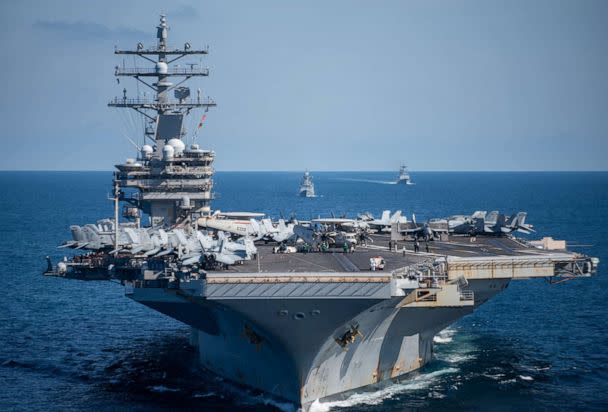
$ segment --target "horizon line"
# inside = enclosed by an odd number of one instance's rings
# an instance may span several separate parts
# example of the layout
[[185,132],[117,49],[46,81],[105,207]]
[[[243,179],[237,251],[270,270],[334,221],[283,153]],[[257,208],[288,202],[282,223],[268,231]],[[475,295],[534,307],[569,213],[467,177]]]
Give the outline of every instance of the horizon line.
[[[540,170],[452,170],[420,170],[410,169],[409,172],[418,173],[564,173],[603,173],[608,172],[608,169],[602,170],[569,170],[565,169],[561,170],[552,169]],[[388,170],[321,170],[299,169],[284,169],[282,170],[216,170],[213,172],[230,173],[301,173],[307,170],[316,173],[381,173],[392,172],[397,173],[397,171],[392,169]],[[0,169],[0,173],[5,172],[58,172],[62,173],[73,172],[114,172],[114,169]]]

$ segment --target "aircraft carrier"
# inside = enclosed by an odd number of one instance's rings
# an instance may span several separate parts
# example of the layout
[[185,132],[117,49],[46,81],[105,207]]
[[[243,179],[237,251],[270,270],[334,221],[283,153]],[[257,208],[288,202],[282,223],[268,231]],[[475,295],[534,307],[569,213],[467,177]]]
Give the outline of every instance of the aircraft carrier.
[[157,44],[149,48],[140,43],[134,50],[115,49],[115,54],[136,56],[145,64],[141,67],[116,66],[115,75],[131,77],[155,90],[154,97],[129,97],[127,91],[109,102],[110,107],[134,110],[146,118],[144,144],[138,145],[139,157],[117,165],[113,181],[113,216],[88,225],[71,227],[72,239],[60,247],[74,249],[74,256],[54,265],[49,258],[47,275],[81,279],[118,279],[124,284],[126,296],[192,327],[192,343],[198,346],[201,366],[233,382],[255,388],[306,410],[316,400],[334,399],[403,378],[433,359],[433,336],[505,289],[514,280],[541,277],[557,283],[594,274],[599,260],[565,250],[565,244],[548,238],[536,245],[512,236],[518,231],[531,232],[531,226],[524,223],[525,213],[508,218],[496,213],[439,219],[422,224],[397,216],[321,219],[304,222],[265,219],[261,214],[213,211],[211,207],[214,152],[194,144],[195,131],[184,130],[184,118],[199,111],[201,128],[207,110],[216,103],[183,85],[190,77],[209,75],[208,69],[196,65],[178,66],[174,62],[183,57],[208,54],[207,48],[196,49],[187,43],[179,48],[170,48],[167,42],[168,25],[163,15],[157,29]]

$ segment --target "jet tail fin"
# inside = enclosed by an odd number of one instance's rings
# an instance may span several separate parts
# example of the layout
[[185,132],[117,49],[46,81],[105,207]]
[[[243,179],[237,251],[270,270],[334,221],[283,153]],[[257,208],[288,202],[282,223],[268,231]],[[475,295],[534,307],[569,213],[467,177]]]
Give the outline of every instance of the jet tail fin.
[[389,222],[390,218],[390,210],[385,210],[382,212],[381,221],[384,222]]
[[391,224],[392,222],[396,222],[400,219],[402,212],[401,210],[397,210],[391,217],[390,220]]
[[475,211],[471,216],[471,218],[476,219],[476,218],[485,219],[487,212],[485,211]]
[[517,215],[517,225],[522,226],[524,226],[527,215],[527,213],[525,212],[519,212]]
[[284,219],[279,219],[277,227],[278,227],[279,231],[283,231],[287,228],[286,227]]
[[270,219],[263,219],[262,222],[263,226],[267,233],[270,233],[274,231],[274,227],[273,227],[271,222]]

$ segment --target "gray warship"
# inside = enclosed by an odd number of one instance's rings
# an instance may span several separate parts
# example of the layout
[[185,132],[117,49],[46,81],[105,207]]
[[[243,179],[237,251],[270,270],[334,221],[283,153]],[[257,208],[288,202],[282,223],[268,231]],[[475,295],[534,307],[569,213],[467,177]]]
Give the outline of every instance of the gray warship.
[[438,218],[422,224],[405,218],[400,212],[376,220],[368,213],[356,218],[319,218],[308,222],[273,220],[256,213],[215,211],[211,209],[215,152],[190,144],[183,126],[185,116],[214,107],[216,102],[200,95],[192,96],[183,82],[195,76],[208,76],[208,69],[196,66],[180,67],[172,63],[186,56],[207,55],[208,49],[194,49],[187,43],[181,48],[170,48],[167,42],[167,17],[161,16],[157,31],[157,45],[148,48],[139,42],[135,50],[114,50],[117,55],[131,55],[153,63],[152,67],[116,67],[115,75],[132,77],[155,90],[154,98],[128,97],[126,93],[110,101],[109,106],[137,111],[146,119],[145,140],[138,157],[117,165],[113,180],[113,216],[87,225],[70,227],[72,238],[60,247],[74,249],[74,256],[54,265],[49,259],[46,275],[81,279],[121,281],[127,297],[190,326],[202,366],[228,380],[262,391],[306,410],[313,402],[343,398],[357,392],[403,379],[433,359],[433,337],[444,328],[473,311],[518,279],[543,278],[556,283],[590,276],[596,272],[598,259],[567,251],[565,243],[548,238],[535,243],[515,237],[517,232],[532,233],[533,227],[525,222],[525,212],[507,216],[496,212]]
[[398,184],[412,185],[414,184],[411,180],[407,166],[402,166],[400,167],[399,174],[397,181]]
[[302,178],[299,189],[299,196],[304,197],[315,197],[315,191],[314,184],[312,180],[312,177],[308,171],[305,171],[305,172]]

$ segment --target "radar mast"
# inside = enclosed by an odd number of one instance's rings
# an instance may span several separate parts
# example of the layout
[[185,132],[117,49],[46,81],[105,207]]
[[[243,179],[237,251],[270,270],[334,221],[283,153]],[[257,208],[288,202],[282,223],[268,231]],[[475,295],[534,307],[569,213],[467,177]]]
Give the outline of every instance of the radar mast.
[[[152,226],[170,226],[210,212],[214,152],[200,149],[195,143],[188,148],[184,141],[186,132],[183,126],[185,118],[196,108],[206,110],[217,105],[213,99],[201,96],[200,88],[196,93],[196,97],[191,97],[190,89],[183,84],[193,77],[209,76],[209,69],[192,63],[183,68],[173,63],[186,56],[208,55],[208,48],[193,49],[187,41],[181,49],[170,49],[167,41],[169,29],[165,15],[161,15],[157,31],[157,45],[147,49],[140,41],[135,50],[114,49],[116,55],[133,55],[152,63],[154,67],[132,67],[115,66],[115,77],[131,77],[154,91],[154,97],[128,97],[126,87],[121,97],[116,97],[107,104],[111,107],[133,109],[148,120],[144,135],[150,144],[143,144],[138,159],[128,159],[125,164],[116,165],[114,181],[114,200],[129,203],[125,207],[123,215],[139,222],[141,210],[149,216]],[[115,221],[119,220],[116,212]]]

